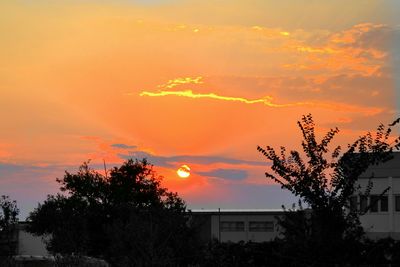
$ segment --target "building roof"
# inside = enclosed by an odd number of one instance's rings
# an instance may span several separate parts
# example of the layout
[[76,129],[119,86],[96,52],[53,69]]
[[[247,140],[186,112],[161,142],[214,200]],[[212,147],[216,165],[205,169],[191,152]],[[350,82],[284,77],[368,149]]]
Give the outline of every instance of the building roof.
[[231,215],[236,214],[234,215],[241,214],[254,214],[261,215],[259,214],[268,215],[272,215],[283,214],[284,210],[282,209],[193,209],[189,210],[194,214],[217,214],[215,215],[222,214],[226,215],[229,214]]

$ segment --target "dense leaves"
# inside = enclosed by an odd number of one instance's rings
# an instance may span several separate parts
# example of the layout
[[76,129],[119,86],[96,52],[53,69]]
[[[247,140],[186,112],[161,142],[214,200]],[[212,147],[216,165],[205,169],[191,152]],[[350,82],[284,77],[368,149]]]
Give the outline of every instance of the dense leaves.
[[16,226],[17,228],[19,210],[17,207],[16,201],[11,201],[8,196],[4,195],[0,197],[0,257],[5,256],[11,255],[15,253],[16,247]]
[[[288,251],[288,243],[284,240],[277,239],[269,242],[257,243],[248,242],[230,243],[232,242],[220,243],[215,240],[208,245],[204,251],[204,255],[199,262],[199,266],[216,266],[225,267],[240,266],[259,267],[263,266],[268,267],[294,267],[309,266],[340,267],[344,266],[351,267],[375,267],[400,266],[400,242],[389,238],[375,241],[367,240],[364,243],[357,242],[347,246],[352,252],[357,251],[357,253],[349,253],[346,263],[340,264],[335,258],[329,257],[319,259],[303,253],[301,247],[291,247],[292,249]],[[357,246],[351,249],[351,245]]]
[[118,266],[154,266],[177,265],[189,261],[193,246],[194,231],[187,225],[188,217],[184,201],[175,193],[169,191],[161,186],[161,178],[157,176],[146,160],[140,161],[129,160],[119,167],[112,168],[105,176],[90,168],[85,162],[76,174],[67,172],[63,178],[58,180],[62,194],[50,196],[31,213],[29,218],[31,222],[29,231],[35,234],[47,236],[49,249],[55,253],[72,254],[80,254],[106,258],[110,262]]
[[[399,119],[387,126],[380,124],[374,134],[370,132],[360,137],[343,152],[340,146],[331,149],[330,144],[332,140],[339,131],[337,128],[330,130],[318,143],[315,131],[315,125],[311,114],[303,117],[298,123],[303,137],[302,146],[302,152],[293,150],[288,153],[285,147],[281,147],[279,152],[269,146],[265,148],[258,146],[257,150],[272,162],[271,172],[266,173],[267,178],[272,179],[301,199],[310,209],[303,210],[301,206],[296,210],[288,210],[284,219],[280,222],[284,229],[283,235],[288,245],[288,250],[298,249],[299,256],[313,258],[317,261],[331,259],[339,263],[348,263],[353,253],[360,253],[357,244],[363,237],[363,231],[359,221],[360,211],[350,209],[349,204],[351,196],[355,195],[359,189],[356,185],[357,178],[370,166],[384,162],[392,158],[392,153],[400,148],[400,137],[391,137],[392,128],[398,124]],[[371,189],[371,183],[366,191]]]

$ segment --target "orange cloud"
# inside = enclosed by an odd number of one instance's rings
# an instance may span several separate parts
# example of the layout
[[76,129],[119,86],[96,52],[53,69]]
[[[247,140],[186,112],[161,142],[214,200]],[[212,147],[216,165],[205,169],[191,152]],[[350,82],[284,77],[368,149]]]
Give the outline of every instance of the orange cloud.
[[[303,102],[298,102],[279,104],[273,102],[273,96],[266,96],[262,98],[251,99],[242,97],[220,95],[215,93],[197,93],[190,90],[182,90],[172,91],[160,90],[156,92],[142,91],[139,95],[141,96],[156,97],[175,96],[196,99],[212,99],[224,101],[240,102],[246,104],[262,104],[269,107],[276,108],[285,108],[301,106],[320,108],[337,111],[344,111],[364,114],[366,116],[376,115],[382,112],[383,108],[373,107],[365,107],[356,105],[331,102],[315,102],[311,101]],[[196,78],[180,78],[171,80],[165,85],[158,86],[164,88],[172,88],[170,86],[175,87],[179,85],[191,83],[203,83],[200,76]]]
[[307,46],[298,46],[297,49],[298,51],[303,52],[315,53],[326,54],[330,54],[337,53],[338,51],[334,49],[327,47],[319,48],[315,48]]
[[186,78],[178,78],[171,80],[170,80],[165,84],[157,86],[160,88],[165,88],[170,89],[180,85],[187,84],[203,84],[202,77],[197,77],[193,78],[189,77],[184,77]]
[[294,55],[298,54],[290,61],[280,65],[285,69],[289,69],[299,71],[323,71],[324,75],[331,73],[339,74],[345,72],[348,74],[369,75],[367,76],[379,75],[379,70],[387,64],[386,59],[388,54],[387,50],[388,44],[393,36],[393,32],[391,28],[386,25],[369,23],[364,23],[355,25],[347,29],[340,31],[310,31],[298,30],[291,34],[291,38],[282,43],[282,53],[286,53]]
[[376,32],[382,31],[387,29],[387,26],[383,24],[363,23],[355,25],[351,28],[343,31],[333,35],[331,39],[333,43],[341,44],[345,44],[347,45],[356,43],[361,39],[367,34],[375,31]]
[[247,104],[251,104],[262,103],[268,106],[275,107],[280,107],[283,105],[279,105],[271,103],[272,97],[268,96],[264,98],[260,99],[250,99],[239,97],[235,97],[218,95],[213,93],[195,93],[191,90],[185,90],[181,91],[164,91],[152,92],[144,91],[140,93],[140,96],[161,97],[159,96],[178,96],[192,98],[196,99],[197,98],[207,98],[220,100],[231,101],[241,102]]

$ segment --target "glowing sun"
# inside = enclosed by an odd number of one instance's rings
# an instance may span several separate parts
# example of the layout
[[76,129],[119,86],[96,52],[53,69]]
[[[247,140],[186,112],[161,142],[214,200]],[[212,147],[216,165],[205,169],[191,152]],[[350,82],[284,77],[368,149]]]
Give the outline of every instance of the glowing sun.
[[190,170],[189,166],[185,165],[182,165],[177,171],[178,176],[182,178],[186,178],[190,176]]

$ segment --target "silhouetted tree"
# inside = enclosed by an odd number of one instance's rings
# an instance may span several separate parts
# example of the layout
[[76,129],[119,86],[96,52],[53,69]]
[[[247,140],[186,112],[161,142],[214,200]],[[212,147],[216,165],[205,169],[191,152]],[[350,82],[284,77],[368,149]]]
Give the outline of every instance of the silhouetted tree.
[[19,209],[17,207],[16,201],[11,201],[8,196],[2,195],[0,198],[0,256],[9,256],[14,254],[16,249],[17,240],[16,239],[16,231],[17,229]]
[[38,206],[29,216],[30,224],[29,231],[38,235],[48,236],[48,247],[51,251],[67,254],[79,254],[103,257],[117,266],[157,266],[176,265],[189,262],[194,244],[194,231],[189,226],[185,203],[177,194],[169,191],[161,186],[161,177],[157,176],[146,160],[138,161],[129,160],[119,167],[115,167],[105,176],[89,168],[88,164],[84,163],[76,174],[66,173],[63,179],[57,179],[61,186],[60,188],[63,193],[48,197],[46,201]]
[[[301,118],[298,124],[303,137],[302,146],[302,153],[293,150],[288,153],[283,145],[278,153],[270,145],[265,148],[258,146],[257,150],[272,162],[271,172],[266,172],[267,178],[272,179],[301,199],[310,209],[287,210],[285,218],[279,222],[283,228],[283,239],[289,247],[282,253],[289,253],[295,257],[297,263],[304,262],[305,266],[314,265],[323,266],[322,263],[350,263],[355,255],[360,255],[361,249],[358,241],[362,239],[364,233],[359,221],[359,216],[361,211],[351,210],[349,205],[350,199],[357,191],[356,182],[358,178],[370,166],[384,162],[392,158],[392,152],[399,149],[400,137],[391,137],[392,127],[399,123],[399,119],[387,126],[380,124],[375,134],[369,133],[360,137],[342,153],[340,145],[331,150],[329,146],[335,135],[339,132],[338,128],[332,129],[323,137],[321,141],[317,141],[315,133],[315,125],[312,117],[310,114]],[[369,184],[369,189],[373,185]]]

